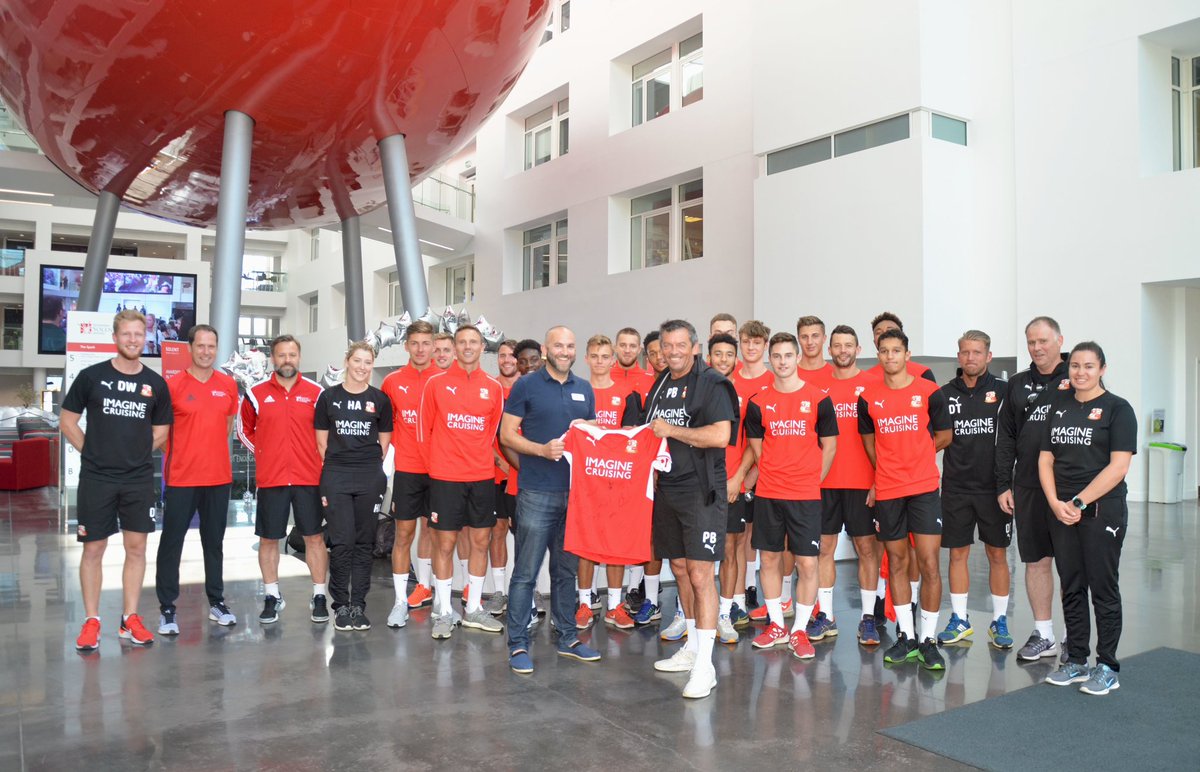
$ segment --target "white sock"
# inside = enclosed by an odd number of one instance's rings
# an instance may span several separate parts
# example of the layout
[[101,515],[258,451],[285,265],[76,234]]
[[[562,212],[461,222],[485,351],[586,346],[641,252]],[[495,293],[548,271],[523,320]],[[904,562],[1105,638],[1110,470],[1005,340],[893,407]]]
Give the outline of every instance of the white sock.
[[439,616],[449,615],[451,612],[451,602],[452,578],[442,579],[438,579],[434,578],[435,590],[435,606]]
[[757,561],[748,561],[746,564],[746,578],[745,585],[747,588],[752,587],[757,587]]
[[876,589],[860,589],[860,596],[862,608],[862,615],[874,614],[874,604],[876,596]]
[[773,599],[766,599],[765,604],[767,608],[769,623],[783,627],[784,621],[782,607],[782,601],[780,597]]
[[645,575],[645,568],[641,565],[629,567],[628,588],[632,589],[638,586],[642,581]]
[[596,569],[593,573],[593,578],[590,589],[592,591],[597,591],[598,589],[599,575],[600,577],[602,566],[597,564]]
[[940,613],[938,610],[928,611],[920,609],[921,625],[921,640],[931,639],[936,640]]
[[694,652],[698,651],[698,644],[696,632],[696,621],[693,619],[685,619],[687,634],[687,639],[683,648]]
[[967,611],[968,593],[951,593],[952,612],[958,616],[961,620],[966,621],[967,617]]
[[782,587],[781,602],[785,604],[791,601],[793,597],[793,577],[790,575],[783,578]]
[[644,577],[645,585],[645,599],[650,601],[652,605],[658,605],[659,601],[659,596],[660,578],[658,575],[652,576],[647,573]]
[[279,598],[281,597],[279,589],[278,583],[264,583],[264,588],[265,594]]
[[506,572],[505,568],[492,568],[492,575],[495,592],[503,594],[506,592]]
[[432,581],[431,558],[422,558],[418,557],[416,560],[416,574],[418,583],[428,588],[432,586]]
[[1055,639],[1052,620],[1035,620],[1035,627],[1041,636],[1049,642],[1053,643]]
[[733,597],[733,602],[738,605],[739,609],[746,611],[746,602],[745,593],[735,594]]
[[716,633],[715,629],[696,629],[688,639],[696,638],[696,664],[700,663],[711,664]]
[[1005,616],[1009,599],[1009,595],[1000,596],[992,595],[993,621],[998,621],[1001,616]]
[[[818,588],[818,594],[817,599],[820,607],[820,611],[824,613],[828,619],[834,620],[833,605],[833,597],[834,587],[828,587],[826,588]],[[796,616],[799,618],[799,611]]]
[[910,581],[911,598],[913,602],[917,602],[919,606],[919,597],[920,581]]
[[457,562],[459,562],[461,570],[462,575],[464,579],[469,576],[468,561],[467,559],[461,559]]
[[622,593],[621,588],[609,588],[607,591],[607,611],[614,611],[620,603]]
[[482,590],[485,580],[485,576],[474,576],[468,575],[469,596],[466,610],[468,613],[481,610]]
[[590,601],[591,589],[579,589],[578,591],[579,605],[586,606],[590,606]]
[[732,598],[726,598],[722,596],[719,599],[719,616],[727,616],[730,614],[733,602],[734,602]]
[[910,639],[915,639],[913,622],[912,609],[910,604],[900,604],[895,606],[896,622],[901,631]]
[[409,573],[398,574],[392,573],[395,594],[397,602],[406,601],[407,593],[407,584],[409,577]]
[[805,629],[814,609],[814,605],[803,605],[796,603],[796,614],[793,625],[792,632]]
[[881,576],[878,581],[875,593],[877,598],[883,599],[886,597],[887,587],[887,580]]
[[327,589],[327,585],[323,583],[314,583],[312,593],[314,597],[318,595],[328,595]]

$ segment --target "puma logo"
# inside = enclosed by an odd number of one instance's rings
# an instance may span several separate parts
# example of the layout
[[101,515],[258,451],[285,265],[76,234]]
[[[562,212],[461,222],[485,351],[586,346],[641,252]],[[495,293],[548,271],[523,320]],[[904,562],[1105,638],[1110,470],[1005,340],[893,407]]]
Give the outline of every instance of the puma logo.
[[1105,527],[1105,530],[1111,533],[1115,539],[1117,537],[1120,526],[1116,527]]
[[813,540],[809,542],[815,547],[819,548],[819,542],[815,540]]
[[107,381],[101,380],[100,383],[104,386],[110,390],[114,387],[112,387],[112,383],[111,381]]
[[341,401],[331,401],[333,406],[338,409],[341,409]]
[[594,446],[596,445],[596,439],[590,435],[585,434],[585,439],[589,442]]
[[450,386],[448,385],[444,387],[447,391],[456,396],[456,391],[457,387],[455,386]]
[[1066,410],[1058,410],[1056,411],[1055,412],[1056,416],[1061,418],[1064,414],[1065,414]]
[[941,518],[937,518],[936,521],[939,526],[943,525],[942,524],[942,520]]
[[766,411],[767,410],[774,413],[776,412],[776,407],[773,403],[769,405],[765,405],[764,407]]
[[950,403],[957,405],[961,405],[961,398],[958,396],[953,396],[949,398]]
[[877,400],[879,401],[874,401],[874,405],[880,408],[884,408],[884,404],[885,400]]
[[397,384],[396,388],[400,390],[407,395],[409,387]]

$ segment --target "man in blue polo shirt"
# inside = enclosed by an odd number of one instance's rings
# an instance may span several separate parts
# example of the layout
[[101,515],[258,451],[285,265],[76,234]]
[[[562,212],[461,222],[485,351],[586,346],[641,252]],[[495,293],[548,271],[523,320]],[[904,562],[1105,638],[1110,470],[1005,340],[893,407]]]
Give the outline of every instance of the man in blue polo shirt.
[[517,380],[506,403],[500,431],[501,443],[520,455],[516,512],[516,551],[509,589],[508,624],[510,666],[514,672],[525,674],[534,672],[529,650],[529,626],[532,596],[544,554],[550,549],[551,597],[552,618],[559,633],[558,655],[582,661],[598,661],[601,654],[578,640],[574,618],[578,558],[563,549],[571,470],[564,459],[563,436],[573,421],[595,419],[595,396],[588,381],[577,377],[570,371],[576,359],[575,335],[562,326],[549,329],[544,344],[545,367]]

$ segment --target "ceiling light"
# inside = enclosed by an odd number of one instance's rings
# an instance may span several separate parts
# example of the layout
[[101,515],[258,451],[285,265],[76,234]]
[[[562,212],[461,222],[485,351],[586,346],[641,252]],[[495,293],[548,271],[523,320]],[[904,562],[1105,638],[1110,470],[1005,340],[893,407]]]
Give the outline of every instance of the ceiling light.
[[0,188],[0,193],[16,194],[33,196],[52,197],[55,194],[49,193],[15,189]]
[[423,239],[418,239],[419,242],[422,243],[450,251],[454,251],[455,248]]
[[53,205],[48,202],[43,202],[25,201],[5,199],[0,199],[0,203],[11,204],[18,204],[29,205],[44,206],[48,207]]
[[392,233],[392,230],[381,226],[377,226],[379,229],[383,231],[388,233]]

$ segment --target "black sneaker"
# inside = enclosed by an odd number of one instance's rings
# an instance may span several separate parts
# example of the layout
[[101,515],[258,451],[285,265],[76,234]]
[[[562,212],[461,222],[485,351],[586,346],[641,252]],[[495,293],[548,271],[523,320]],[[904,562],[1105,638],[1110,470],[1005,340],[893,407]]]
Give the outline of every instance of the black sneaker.
[[348,606],[340,606],[335,612],[334,626],[337,631],[350,631],[354,629],[354,623],[352,617],[352,609]]
[[876,632],[881,636],[886,633],[886,624],[885,601],[883,597],[876,596],[873,614],[876,625]]
[[758,609],[761,605],[758,598],[757,586],[750,586],[746,588],[745,598],[746,596],[746,609],[751,610]]
[[602,606],[600,598],[600,594],[593,589],[590,594],[590,602],[589,606],[592,611],[600,610]]
[[918,657],[918,647],[916,641],[908,638],[906,634],[902,632],[898,632],[896,642],[884,653],[884,662],[890,664],[899,664]]
[[351,608],[350,619],[354,630],[359,631],[363,631],[371,629],[371,624],[364,612],[363,606],[355,606]]
[[624,602],[627,613],[631,616],[635,615],[640,608],[644,599],[644,592],[638,587],[631,587],[626,594]]
[[325,595],[319,594],[313,596],[310,601],[310,607],[311,611],[310,618],[314,623],[324,623],[329,621],[329,614]]
[[928,670],[945,670],[945,665],[944,660],[938,649],[937,643],[931,638],[927,638],[918,645],[918,658],[922,666]]
[[269,624],[277,622],[279,617],[279,611],[285,607],[285,601],[280,597],[266,595],[263,609],[259,616],[260,623],[265,624]]

